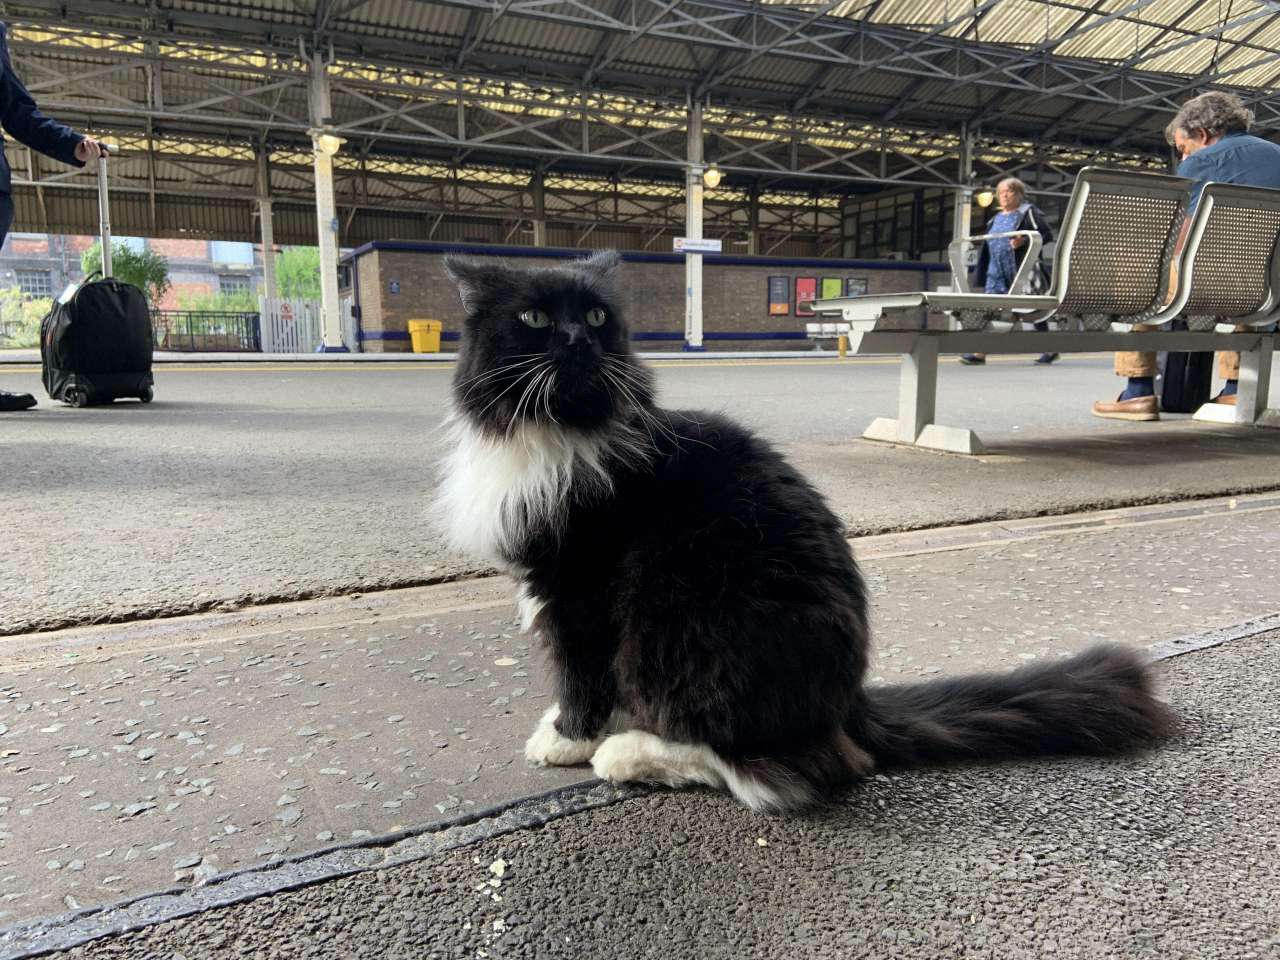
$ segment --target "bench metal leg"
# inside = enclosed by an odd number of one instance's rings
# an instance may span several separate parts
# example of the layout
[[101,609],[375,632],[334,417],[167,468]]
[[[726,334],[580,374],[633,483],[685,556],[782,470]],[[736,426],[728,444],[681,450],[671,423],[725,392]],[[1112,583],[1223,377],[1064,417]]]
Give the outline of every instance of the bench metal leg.
[[1273,361],[1273,338],[1264,336],[1260,341],[1257,349],[1241,352],[1238,379],[1237,402],[1234,406],[1210,402],[1201,406],[1194,415],[1194,419],[1208,422],[1252,424],[1271,426],[1280,426],[1280,411],[1268,409]]
[[[1265,340],[1265,363],[1260,363],[1256,387],[1259,411],[1254,425],[1280,428],[1280,379],[1272,377],[1275,339]],[[1242,377],[1244,363],[1242,358]]]
[[898,419],[877,418],[862,435],[868,439],[907,444],[963,454],[979,454],[985,451],[978,437],[970,430],[935,424],[938,359],[938,341],[932,337],[919,337],[915,342],[910,353],[903,355],[900,374]]

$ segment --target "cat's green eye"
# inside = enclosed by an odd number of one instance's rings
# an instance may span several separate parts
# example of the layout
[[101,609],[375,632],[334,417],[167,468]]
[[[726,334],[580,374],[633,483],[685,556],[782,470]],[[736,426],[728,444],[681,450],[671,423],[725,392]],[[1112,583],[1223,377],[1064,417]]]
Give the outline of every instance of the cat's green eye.
[[545,311],[534,308],[524,310],[519,313],[519,319],[528,326],[532,328],[545,328],[549,326],[551,321],[549,316]]
[[586,319],[589,325],[596,327],[603,326],[607,319],[607,315],[604,309],[597,307],[589,310],[586,315]]

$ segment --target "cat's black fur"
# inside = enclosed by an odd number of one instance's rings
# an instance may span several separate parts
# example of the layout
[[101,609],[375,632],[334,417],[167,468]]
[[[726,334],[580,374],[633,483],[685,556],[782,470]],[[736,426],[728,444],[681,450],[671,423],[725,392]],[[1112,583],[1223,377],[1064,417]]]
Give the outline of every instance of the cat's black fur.
[[[726,417],[656,408],[649,373],[634,356],[611,282],[619,259],[609,253],[562,267],[522,270],[491,262],[449,260],[467,311],[454,388],[458,430],[491,444],[590,442],[599,463],[576,458],[555,495],[535,503],[503,502],[505,532],[491,548],[542,605],[534,620],[554,660],[561,712],[555,727],[563,737],[584,742],[600,737],[615,710],[666,742],[708,745],[751,790],[729,787],[755,807],[792,808],[819,798],[873,769],[942,760],[1124,751],[1153,743],[1170,733],[1174,717],[1154,695],[1140,655],[1110,645],[1071,658],[1010,673],[877,688],[864,686],[869,640],[866,589],[839,522],[813,487],[768,444]],[[518,317],[530,307],[545,311],[550,325],[533,329]],[[605,325],[592,328],[583,318],[592,307],[607,311]],[[548,371],[530,399],[531,367],[545,363]],[[446,469],[456,473],[475,466],[459,454]],[[457,481],[461,496],[484,478]],[[643,778],[687,783],[651,772]],[[484,501],[465,507],[483,514]]]

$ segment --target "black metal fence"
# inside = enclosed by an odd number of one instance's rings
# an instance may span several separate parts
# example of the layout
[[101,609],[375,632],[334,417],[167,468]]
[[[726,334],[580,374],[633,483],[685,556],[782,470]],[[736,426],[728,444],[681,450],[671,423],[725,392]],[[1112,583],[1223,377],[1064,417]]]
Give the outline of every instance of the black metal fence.
[[256,312],[153,310],[153,326],[156,350],[196,352],[262,352],[260,314]]

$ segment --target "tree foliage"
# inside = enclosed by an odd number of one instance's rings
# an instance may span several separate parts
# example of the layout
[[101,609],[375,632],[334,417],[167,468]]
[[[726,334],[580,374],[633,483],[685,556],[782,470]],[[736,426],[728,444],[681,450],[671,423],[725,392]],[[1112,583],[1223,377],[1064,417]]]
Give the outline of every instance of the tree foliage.
[[287,299],[300,299],[319,300],[321,295],[319,247],[284,247],[276,257],[275,264],[278,296]]
[[[112,271],[115,278],[131,284],[142,290],[148,301],[154,307],[163,299],[170,286],[168,259],[149,250],[138,251],[118,242],[112,242]],[[101,241],[97,241],[81,255],[81,266],[86,276],[102,269],[102,258]]]

